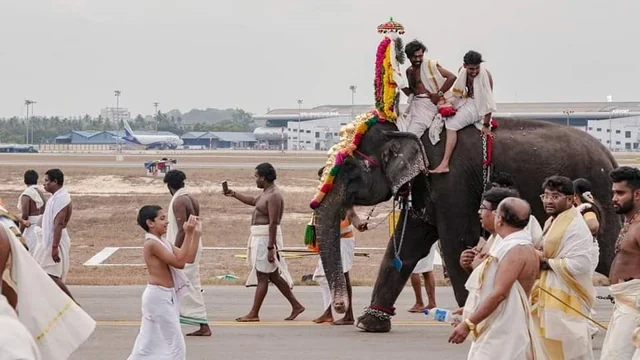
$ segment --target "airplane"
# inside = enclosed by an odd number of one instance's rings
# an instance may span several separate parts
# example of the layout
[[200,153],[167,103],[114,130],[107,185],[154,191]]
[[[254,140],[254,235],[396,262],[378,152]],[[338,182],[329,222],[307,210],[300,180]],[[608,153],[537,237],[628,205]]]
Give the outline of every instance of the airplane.
[[146,146],[146,149],[152,149],[156,148],[161,149],[174,149],[183,144],[183,140],[176,135],[136,135],[131,128],[129,124],[126,120],[123,120],[125,132],[125,137],[116,137],[131,143]]

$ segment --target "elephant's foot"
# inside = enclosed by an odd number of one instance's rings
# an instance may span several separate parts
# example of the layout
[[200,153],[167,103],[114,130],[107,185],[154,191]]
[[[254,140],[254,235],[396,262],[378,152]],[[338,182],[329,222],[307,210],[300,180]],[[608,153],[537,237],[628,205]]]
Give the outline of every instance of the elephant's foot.
[[391,329],[391,316],[395,315],[394,309],[391,310],[373,305],[365,309],[364,314],[359,317],[357,322],[356,327],[367,332],[389,332]]

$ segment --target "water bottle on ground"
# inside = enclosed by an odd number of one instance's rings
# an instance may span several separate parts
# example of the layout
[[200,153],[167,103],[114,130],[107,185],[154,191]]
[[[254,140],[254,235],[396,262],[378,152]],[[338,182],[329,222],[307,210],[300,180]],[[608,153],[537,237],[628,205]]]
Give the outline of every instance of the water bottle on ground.
[[450,310],[445,309],[436,307],[431,309],[424,309],[424,313],[428,320],[443,322],[449,323],[458,322],[462,322],[462,316],[453,314]]

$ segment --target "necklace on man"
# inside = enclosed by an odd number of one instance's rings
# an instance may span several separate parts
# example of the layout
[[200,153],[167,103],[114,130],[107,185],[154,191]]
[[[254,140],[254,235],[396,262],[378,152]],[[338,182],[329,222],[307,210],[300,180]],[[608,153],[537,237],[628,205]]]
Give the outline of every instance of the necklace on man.
[[636,217],[639,213],[640,215],[640,210],[638,210],[631,218],[628,222],[625,223],[615,243],[615,247],[614,254],[616,254],[620,251],[621,241],[623,240],[627,233],[631,225],[634,221]]

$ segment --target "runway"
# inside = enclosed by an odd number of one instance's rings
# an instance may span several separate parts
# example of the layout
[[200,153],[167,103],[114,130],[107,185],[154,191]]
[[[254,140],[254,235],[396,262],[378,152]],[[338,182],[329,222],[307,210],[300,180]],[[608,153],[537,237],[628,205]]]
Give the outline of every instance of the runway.
[[[453,329],[450,325],[437,322],[427,322],[423,314],[412,314],[405,311],[413,305],[414,297],[412,289],[406,286],[395,306],[397,315],[392,320],[392,330],[388,333],[365,333],[353,326],[316,325],[310,321],[322,313],[322,301],[319,286],[294,287],[294,293],[307,309],[294,321],[283,321],[291,309],[275,287],[271,286],[260,315],[261,323],[238,323],[232,320],[247,313],[253,300],[254,289],[240,286],[204,286],[204,294],[213,333],[211,338],[196,338],[186,337],[187,359],[290,359],[300,360],[351,359],[384,360],[396,358],[419,358],[435,356],[444,359],[465,359],[470,340],[461,345],[448,344],[447,340]],[[132,347],[139,329],[140,315],[140,301],[144,286],[72,286],[71,291],[83,307],[98,323],[96,330],[89,340],[72,356],[73,360],[99,360],[126,359]],[[363,307],[369,303],[372,287],[355,287],[354,291],[355,317],[360,316]],[[451,287],[438,287],[435,292],[438,306],[451,309],[456,308]],[[596,319],[607,325],[613,307],[608,301],[596,300]],[[599,358],[600,350],[604,335],[601,330],[594,340],[595,358]],[[609,294],[607,288],[597,288],[599,295]],[[193,331],[195,327],[183,326],[183,333]]]

